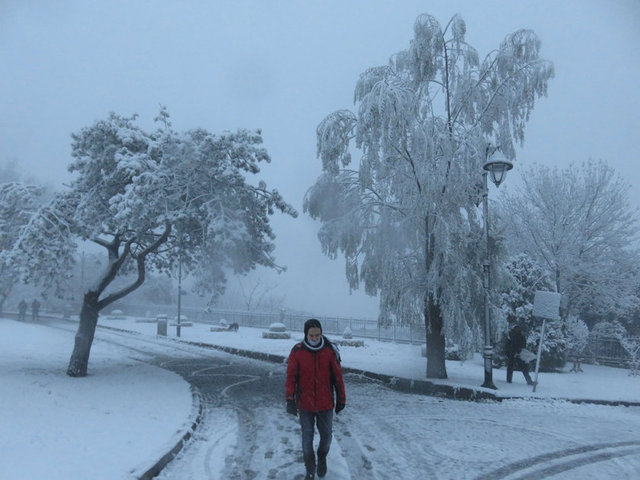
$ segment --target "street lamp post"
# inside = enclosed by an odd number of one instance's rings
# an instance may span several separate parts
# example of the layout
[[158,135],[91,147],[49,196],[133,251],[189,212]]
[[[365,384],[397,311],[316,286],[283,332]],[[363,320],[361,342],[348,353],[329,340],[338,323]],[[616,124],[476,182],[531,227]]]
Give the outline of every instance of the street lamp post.
[[507,160],[501,152],[496,149],[492,154],[483,167],[483,191],[482,195],[483,205],[483,219],[486,245],[485,258],[483,265],[483,285],[485,292],[484,319],[484,347],[483,351],[484,367],[484,382],[481,386],[486,388],[497,389],[492,379],[493,349],[491,335],[491,317],[490,294],[491,289],[490,276],[490,269],[491,265],[489,227],[488,198],[488,180],[487,178],[490,174],[492,182],[498,187],[504,181],[507,171],[513,168],[513,164]]
[[180,256],[179,263],[178,286],[178,301],[177,312],[176,333],[177,337],[181,337],[181,308],[182,286],[182,259]]

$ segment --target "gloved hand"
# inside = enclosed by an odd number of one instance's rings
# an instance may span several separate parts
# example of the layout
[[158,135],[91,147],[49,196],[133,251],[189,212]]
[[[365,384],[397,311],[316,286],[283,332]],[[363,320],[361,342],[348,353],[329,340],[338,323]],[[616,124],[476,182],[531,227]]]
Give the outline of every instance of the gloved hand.
[[298,411],[295,404],[295,401],[291,400],[286,402],[286,412],[292,415],[297,415]]
[[337,403],[335,407],[335,413],[337,414],[342,411],[345,407],[345,404],[343,403]]

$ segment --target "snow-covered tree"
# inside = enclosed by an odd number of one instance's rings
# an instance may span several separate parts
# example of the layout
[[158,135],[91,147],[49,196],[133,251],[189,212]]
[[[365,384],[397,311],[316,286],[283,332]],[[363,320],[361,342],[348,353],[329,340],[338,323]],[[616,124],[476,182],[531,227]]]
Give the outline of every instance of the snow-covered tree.
[[[240,130],[235,133],[213,134],[199,128],[180,133],[172,130],[166,110],[162,109],[158,119],[162,126],[154,132],[146,132],[135,124],[135,116],[128,118],[113,114],[72,136],[72,162],[68,169],[77,175],[66,190],[58,195],[32,219],[18,247],[28,256],[27,276],[48,284],[70,269],[75,238],[91,241],[107,250],[108,262],[105,272],[85,292],[80,315],[80,322],[67,372],[71,376],[86,376],[90,350],[99,314],[102,309],[138,288],[144,281],[147,268],[170,273],[181,260],[183,270],[198,279],[196,288],[201,291],[219,292],[223,290],[225,279],[224,268],[246,273],[259,264],[277,269],[272,253],[274,236],[268,219],[276,209],[296,217],[296,211],[283,200],[276,190],[269,191],[262,180],[256,186],[247,182],[246,175],[259,173],[259,162],[270,161],[259,131]],[[113,291],[106,290],[116,277],[132,271],[137,274],[130,284]]]
[[587,312],[601,316],[629,312],[637,303],[639,253],[636,242],[638,230],[637,209],[630,205],[628,197],[629,186],[604,161],[588,161],[577,166],[573,164],[566,168],[538,166],[523,172],[523,186],[513,194],[505,194],[500,201],[500,216],[505,223],[504,230],[513,252],[524,251],[549,271],[557,291],[563,295],[563,317],[571,313],[580,314]]
[[501,308],[509,326],[505,332],[517,325],[521,326],[526,331],[530,330],[534,299],[536,290],[552,290],[552,284],[542,267],[525,254],[520,254],[513,257],[505,264],[504,269],[508,276],[501,294]]
[[[507,321],[506,328],[503,332],[501,346],[503,346],[509,330],[516,325],[520,326],[527,335],[527,349],[537,351],[540,336],[541,320],[533,316],[533,306],[536,290],[553,290],[553,284],[542,267],[525,254],[519,254],[509,260],[504,268],[507,273],[508,279],[502,289],[502,312]],[[541,364],[544,369],[551,369],[561,366],[564,362],[564,353],[566,349],[566,337],[565,328],[562,320],[547,320],[543,345]]]
[[623,323],[628,333],[635,336],[640,336],[640,285],[637,286],[635,295],[638,299],[637,304],[632,310],[624,313],[624,315],[616,316],[614,317]]
[[0,183],[0,312],[2,312],[5,302],[20,277],[20,266],[23,259],[21,255],[13,249],[21,234],[23,229],[37,210],[41,200],[42,188],[36,186],[26,185],[19,182]]
[[[566,341],[566,327],[563,319],[560,318],[551,320],[547,319],[545,324],[544,339],[542,347],[540,367],[541,371],[552,371],[563,367],[566,362],[566,357],[565,353],[567,348]],[[542,320],[536,319],[534,326],[527,334],[527,349],[533,352],[537,352],[540,339]]]
[[566,320],[566,331],[567,329],[566,341],[567,349],[573,352],[578,356],[582,356],[588,343],[589,335],[590,333],[588,327],[585,322],[575,315],[569,315]]
[[[454,16],[443,30],[434,16],[419,15],[414,25],[414,36],[409,48],[393,55],[387,65],[371,68],[362,73],[355,87],[356,111],[340,110],[328,115],[317,127],[318,153],[324,171],[306,194],[304,210],[323,223],[318,235],[324,253],[334,259],[340,251],[345,257],[347,278],[351,288],[357,288],[362,281],[368,294],[380,296],[380,323],[388,323],[393,318],[405,323],[425,322],[427,333],[427,378],[446,378],[444,322],[473,323],[474,309],[470,307],[475,292],[482,288],[478,256],[473,254],[480,239],[477,187],[489,145],[499,146],[504,154],[514,159],[514,143],[523,141],[525,127],[537,98],[546,94],[548,81],[553,75],[553,66],[539,56],[540,42],[531,30],[520,30],[508,35],[498,48],[481,61],[476,50],[465,41],[466,24],[460,16]],[[360,150],[359,165],[352,165],[353,146]]]

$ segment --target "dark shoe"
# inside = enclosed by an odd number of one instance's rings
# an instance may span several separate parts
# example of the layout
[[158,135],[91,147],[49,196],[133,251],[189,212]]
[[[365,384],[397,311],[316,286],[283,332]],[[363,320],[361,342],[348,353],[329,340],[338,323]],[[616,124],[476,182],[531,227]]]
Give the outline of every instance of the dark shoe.
[[327,471],[326,456],[318,456],[318,460],[317,471],[318,477],[322,478],[326,475]]
[[315,475],[312,473],[307,473],[304,478],[306,480],[313,480],[315,479]]

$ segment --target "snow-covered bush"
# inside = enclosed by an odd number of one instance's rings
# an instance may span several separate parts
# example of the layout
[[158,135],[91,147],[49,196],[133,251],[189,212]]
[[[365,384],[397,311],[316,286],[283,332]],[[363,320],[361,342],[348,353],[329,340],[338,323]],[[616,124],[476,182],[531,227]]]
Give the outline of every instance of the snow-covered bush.
[[291,338],[291,334],[287,330],[285,325],[279,322],[275,322],[270,324],[268,331],[262,332],[262,337],[269,339],[286,339]]
[[346,339],[352,339],[353,337],[353,333],[350,327],[348,326],[347,326],[344,331],[343,334],[343,338]]
[[[540,366],[541,371],[550,371],[562,368],[566,362],[565,354],[566,350],[566,328],[562,319],[552,320],[547,319],[546,321]],[[542,320],[535,318],[532,326],[527,335],[527,349],[533,352],[537,352],[540,336],[542,324]]]
[[[542,267],[525,254],[520,254],[511,258],[505,266],[508,280],[501,294],[502,303],[501,307],[502,313],[507,321],[507,330],[502,332],[502,340],[497,346],[497,353],[504,353],[504,341],[509,330],[519,324],[527,336],[527,349],[533,352],[537,352],[542,324],[542,320],[533,316],[533,304],[536,290],[553,290],[552,284]],[[561,368],[565,362],[566,338],[565,328],[562,320],[547,320],[541,358],[541,370],[550,370]]]
[[577,357],[582,357],[587,346],[590,332],[585,322],[575,315],[570,315],[566,321],[566,340],[567,352],[568,352]]

